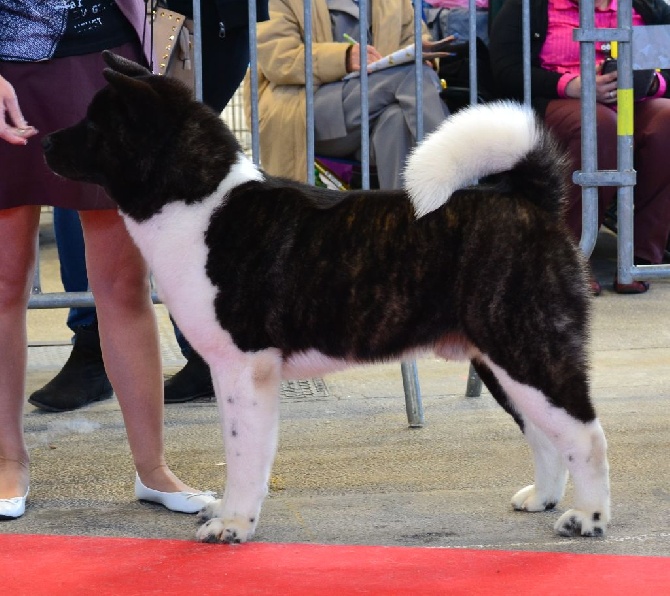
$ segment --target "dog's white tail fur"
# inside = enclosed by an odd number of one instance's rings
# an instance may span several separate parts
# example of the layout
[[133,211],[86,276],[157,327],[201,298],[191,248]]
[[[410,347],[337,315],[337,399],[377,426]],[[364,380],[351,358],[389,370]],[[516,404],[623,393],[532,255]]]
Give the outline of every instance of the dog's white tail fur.
[[441,126],[416,147],[408,159],[405,171],[405,186],[411,198],[417,217],[430,213],[448,201],[455,190],[475,183],[481,177],[511,169],[541,141],[542,133],[532,109],[511,101],[504,101],[474,106],[460,111],[446,120]]

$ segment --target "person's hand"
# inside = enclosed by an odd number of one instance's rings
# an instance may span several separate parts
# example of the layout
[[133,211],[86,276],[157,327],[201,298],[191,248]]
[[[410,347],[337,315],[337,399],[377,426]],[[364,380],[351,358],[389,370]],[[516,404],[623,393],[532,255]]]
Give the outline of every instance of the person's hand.
[[[360,44],[353,44],[348,47],[346,67],[347,72],[361,71],[361,59]],[[381,59],[382,57],[380,53],[373,46],[367,45],[367,63],[368,65]]]
[[29,138],[37,134],[38,130],[27,124],[20,110],[17,97],[13,87],[7,80],[0,76],[0,138],[12,144],[19,145],[26,145]]
[[[601,74],[599,69],[596,75],[596,100],[601,103],[608,105],[616,104],[617,99],[617,72],[613,71],[606,74]],[[571,98],[581,98],[581,77],[576,77],[569,82],[565,90],[566,95]]]
[[617,100],[617,71],[615,70],[601,75],[602,66],[601,64],[597,71],[596,78],[596,100],[601,103],[606,104],[614,104]]

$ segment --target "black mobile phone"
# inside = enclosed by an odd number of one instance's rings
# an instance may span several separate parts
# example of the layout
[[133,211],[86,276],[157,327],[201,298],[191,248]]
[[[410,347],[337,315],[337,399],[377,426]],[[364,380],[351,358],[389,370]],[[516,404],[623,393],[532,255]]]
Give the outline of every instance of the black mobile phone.
[[[634,100],[637,101],[647,96],[653,84],[655,76],[655,72],[652,68],[647,70],[637,70],[633,71],[633,82]],[[612,58],[607,58],[603,63],[601,74],[606,74],[617,70],[617,60]]]
[[617,60],[612,58],[607,58],[603,63],[601,71],[601,74],[606,74],[617,70]]

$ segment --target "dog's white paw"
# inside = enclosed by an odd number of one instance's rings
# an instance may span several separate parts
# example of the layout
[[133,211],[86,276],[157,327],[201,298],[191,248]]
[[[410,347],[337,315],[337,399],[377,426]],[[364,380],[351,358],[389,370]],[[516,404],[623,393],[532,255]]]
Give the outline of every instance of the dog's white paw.
[[205,522],[211,519],[223,517],[223,499],[217,499],[207,504],[198,512],[197,517],[198,521]]
[[559,518],[554,527],[557,533],[562,536],[569,537],[579,536],[588,537],[599,537],[604,536],[608,521],[607,517],[599,512],[587,512],[574,509],[570,509]]
[[554,509],[557,504],[558,499],[539,493],[536,489],[535,485],[529,485],[516,493],[512,499],[512,505],[515,510],[520,511],[536,512]]
[[257,521],[253,518],[244,518],[236,515],[235,517],[226,519],[222,518],[212,518],[205,522],[196,532],[196,539],[201,542],[235,544],[246,542],[253,537]]

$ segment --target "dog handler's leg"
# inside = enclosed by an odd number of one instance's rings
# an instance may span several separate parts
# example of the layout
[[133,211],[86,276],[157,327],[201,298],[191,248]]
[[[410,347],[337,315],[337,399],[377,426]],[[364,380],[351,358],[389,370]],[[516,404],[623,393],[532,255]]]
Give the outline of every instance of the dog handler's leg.
[[267,494],[270,475],[277,447],[279,419],[279,397],[282,363],[280,354],[275,350],[267,350],[254,354],[245,355],[235,363],[227,361],[210,363],[222,426],[226,456],[226,484],[223,499],[207,506],[200,514],[201,519],[209,519],[198,530],[196,536],[199,541],[233,543],[245,542],[253,536],[263,501]]
[[610,519],[609,467],[606,453],[607,445],[603,431],[597,418],[584,423],[570,415],[566,410],[552,405],[541,391],[513,380],[503,369],[483,357],[485,363],[495,375],[498,382],[508,396],[513,406],[521,415],[524,420],[532,423],[553,443],[572,476],[575,489],[575,507],[565,512],[555,524],[555,530],[562,536],[602,536]]
[[180,480],[167,466],[164,455],[163,420],[163,383],[158,332],[155,313],[150,297],[148,268],[138,249],[132,241],[117,210],[80,211],[85,240],[89,279],[96,301],[105,367],[119,401],[135,466],[142,482],[149,488],[163,492],[198,492]]
[[16,208],[0,210],[0,235],[2,247],[0,251],[0,355],[0,444],[0,499],[10,499],[25,496],[29,487],[29,453],[25,443],[23,410],[25,401],[25,380],[27,360],[26,310],[36,259],[36,244],[40,215],[39,207],[25,206]]

